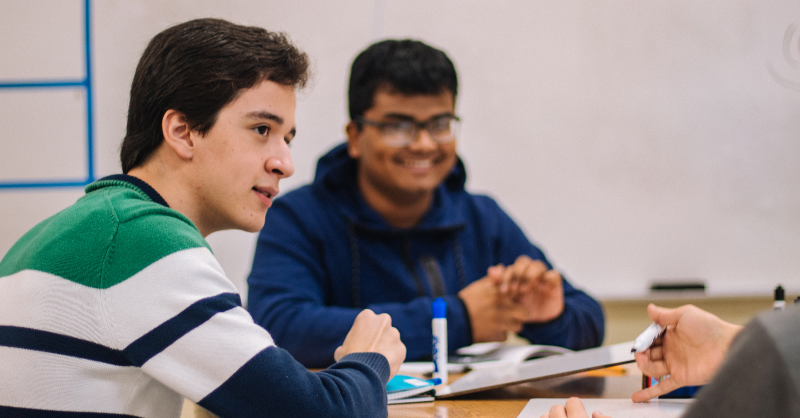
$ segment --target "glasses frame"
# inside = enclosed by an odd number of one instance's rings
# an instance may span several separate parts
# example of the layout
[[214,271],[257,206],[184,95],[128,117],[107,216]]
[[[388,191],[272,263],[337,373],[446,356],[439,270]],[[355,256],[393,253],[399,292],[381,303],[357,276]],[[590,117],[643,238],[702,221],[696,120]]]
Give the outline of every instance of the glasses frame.
[[[394,122],[380,122],[371,120],[361,117],[354,120],[357,124],[374,127],[378,129],[381,133],[382,138],[387,145],[395,147],[403,147],[408,146],[414,143],[423,129],[427,131],[433,141],[438,144],[446,144],[452,142],[457,138],[459,131],[461,119],[455,115],[449,115],[434,118],[423,122],[419,122],[412,120],[402,120]],[[440,121],[444,118],[448,118],[451,123],[455,123],[453,133],[449,138],[443,139],[438,139],[431,131],[430,127],[436,122]],[[387,140],[386,128],[400,125],[405,124],[411,125],[413,129],[406,139],[402,141],[397,141]]]

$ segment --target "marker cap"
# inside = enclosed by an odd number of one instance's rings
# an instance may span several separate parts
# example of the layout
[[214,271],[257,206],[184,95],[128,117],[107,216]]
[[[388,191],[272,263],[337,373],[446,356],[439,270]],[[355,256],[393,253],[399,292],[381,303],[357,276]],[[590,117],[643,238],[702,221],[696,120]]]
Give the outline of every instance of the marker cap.
[[784,288],[780,285],[778,285],[775,289],[774,295],[774,299],[777,301],[781,301],[785,300],[785,292]]
[[432,302],[433,318],[446,318],[446,302],[441,298],[437,298]]

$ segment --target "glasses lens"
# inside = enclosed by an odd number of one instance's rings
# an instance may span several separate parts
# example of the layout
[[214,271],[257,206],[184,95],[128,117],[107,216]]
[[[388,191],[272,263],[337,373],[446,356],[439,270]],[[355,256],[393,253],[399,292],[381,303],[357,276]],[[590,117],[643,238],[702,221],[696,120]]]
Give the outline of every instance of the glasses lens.
[[416,125],[410,122],[402,121],[400,122],[383,124],[381,128],[381,134],[384,141],[391,146],[405,146],[413,142],[416,132]]
[[414,143],[419,133],[418,129],[421,128],[425,129],[433,140],[438,143],[447,143],[456,139],[459,131],[460,121],[457,117],[448,116],[431,120],[425,123],[419,123],[408,121],[401,121],[390,123],[382,123],[365,121],[380,129],[382,139],[387,145],[395,147],[404,147]]
[[430,121],[426,128],[436,142],[441,143],[449,142],[455,139],[458,133],[459,120],[453,117],[445,117]]

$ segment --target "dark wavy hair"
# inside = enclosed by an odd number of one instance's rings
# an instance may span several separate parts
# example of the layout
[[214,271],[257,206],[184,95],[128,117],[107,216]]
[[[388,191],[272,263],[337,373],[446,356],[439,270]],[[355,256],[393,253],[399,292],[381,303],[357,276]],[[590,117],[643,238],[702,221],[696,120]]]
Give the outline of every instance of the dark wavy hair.
[[380,88],[386,88],[405,95],[435,95],[449,89],[455,99],[458,87],[456,71],[452,62],[444,52],[419,41],[406,39],[407,40],[384,40],[371,45],[357,56],[352,65],[348,93],[350,120],[358,120],[373,104],[375,92]]
[[197,19],[173,26],[161,32],[151,40],[138,63],[131,87],[126,134],[121,147],[120,158],[124,174],[145,163],[163,141],[162,119],[167,110],[174,109],[185,115],[191,129],[204,134],[213,126],[221,109],[236,99],[241,92],[255,86],[263,80],[269,80],[283,85],[304,88],[309,78],[309,57],[293,45],[284,33],[274,33],[258,27],[243,26],[219,19]]

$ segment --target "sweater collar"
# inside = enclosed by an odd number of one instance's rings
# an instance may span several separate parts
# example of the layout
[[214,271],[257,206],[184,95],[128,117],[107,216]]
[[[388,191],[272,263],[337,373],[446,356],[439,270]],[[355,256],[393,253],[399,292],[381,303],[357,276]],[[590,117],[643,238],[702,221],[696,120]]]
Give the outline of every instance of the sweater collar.
[[168,204],[158,192],[151,186],[144,181],[136,177],[125,174],[114,174],[102,178],[90,184],[85,188],[85,192],[88,193],[106,186],[105,182],[122,182],[130,184],[143,192],[154,202],[169,208]]

